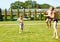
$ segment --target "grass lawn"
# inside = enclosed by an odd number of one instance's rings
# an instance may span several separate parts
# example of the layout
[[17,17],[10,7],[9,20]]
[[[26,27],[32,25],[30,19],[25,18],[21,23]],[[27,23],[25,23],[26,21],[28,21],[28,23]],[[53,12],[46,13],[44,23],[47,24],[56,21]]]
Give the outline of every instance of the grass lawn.
[[[2,21],[4,22],[0,22],[0,42],[60,42],[60,38],[58,39],[56,39],[52,38],[53,32],[53,28],[49,28],[51,29],[47,28],[46,27],[45,21],[24,21],[24,32],[20,34],[19,33],[19,23],[16,21]],[[60,25],[59,27],[60,23],[59,21],[58,24],[58,32],[60,37]],[[53,22],[52,25],[53,27]]]

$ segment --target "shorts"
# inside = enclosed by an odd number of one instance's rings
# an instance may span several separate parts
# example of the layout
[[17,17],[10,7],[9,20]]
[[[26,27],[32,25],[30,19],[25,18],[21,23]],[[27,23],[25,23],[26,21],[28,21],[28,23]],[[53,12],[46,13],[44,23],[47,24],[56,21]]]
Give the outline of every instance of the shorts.
[[56,22],[54,21],[58,22],[58,19],[54,19],[53,22]]
[[20,23],[20,28],[22,28],[23,27],[23,23]]
[[47,19],[51,19],[51,20],[53,19],[49,16],[47,16]]

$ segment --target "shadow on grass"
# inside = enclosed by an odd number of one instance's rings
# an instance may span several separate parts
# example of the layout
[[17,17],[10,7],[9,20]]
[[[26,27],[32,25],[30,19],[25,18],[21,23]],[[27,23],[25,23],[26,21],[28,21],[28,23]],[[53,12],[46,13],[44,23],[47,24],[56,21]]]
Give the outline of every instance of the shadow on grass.
[[25,31],[19,34],[23,34],[25,35],[28,34],[26,35],[35,34],[35,32]]
[[25,31],[22,33],[27,34],[34,34],[36,32]]

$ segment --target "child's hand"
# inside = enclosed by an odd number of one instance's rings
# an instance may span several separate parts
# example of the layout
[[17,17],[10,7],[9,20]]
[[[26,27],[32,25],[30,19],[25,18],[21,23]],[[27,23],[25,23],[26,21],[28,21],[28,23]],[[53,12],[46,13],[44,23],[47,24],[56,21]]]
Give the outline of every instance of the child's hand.
[[46,16],[45,14],[44,16]]
[[49,15],[43,15],[47,17]]
[[43,12],[42,14],[44,14]]

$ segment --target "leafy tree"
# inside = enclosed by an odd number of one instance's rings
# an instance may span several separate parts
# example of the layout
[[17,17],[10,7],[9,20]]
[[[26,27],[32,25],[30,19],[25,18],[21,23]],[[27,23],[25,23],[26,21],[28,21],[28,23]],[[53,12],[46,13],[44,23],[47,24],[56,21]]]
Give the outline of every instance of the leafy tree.
[[4,20],[3,19],[2,15],[2,11],[0,7],[0,21]]
[[58,9],[60,9],[60,6],[55,7]]
[[19,16],[19,7],[17,10],[17,14],[16,15],[18,19]]
[[13,15],[12,6],[10,9],[10,19],[12,22],[13,18]]
[[4,19],[6,22],[7,18],[7,10],[6,8],[4,12],[5,16],[4,14]]
[[31,19],[31,13],[30,9],[28,13],[29,19]]
[[34,15],[34,20],[38,19],[37,18],[37,13],[35,8]]
[[50,7],[52,5],[45,4],[41,4],[40,6],[42,9],[46,9]]
[[14,9],[20,8],[20,9],[24,7],[24,3],[19,1],[15,1],[17,2],[11,3],[11,4],[10,8],[11,7]]
[[24,19],[25,13],[25,9],[24,9],[22,15]]
[[11,3],[11,7],[14,9],[20,8],[21,10],[22,8],[27,9],[38,8],[44,8],[42,9],[47,8],[51,7],[50,6],[49,4],[38,4],[36,1],[28,0],[24,2],[17,1],[13,3]]

